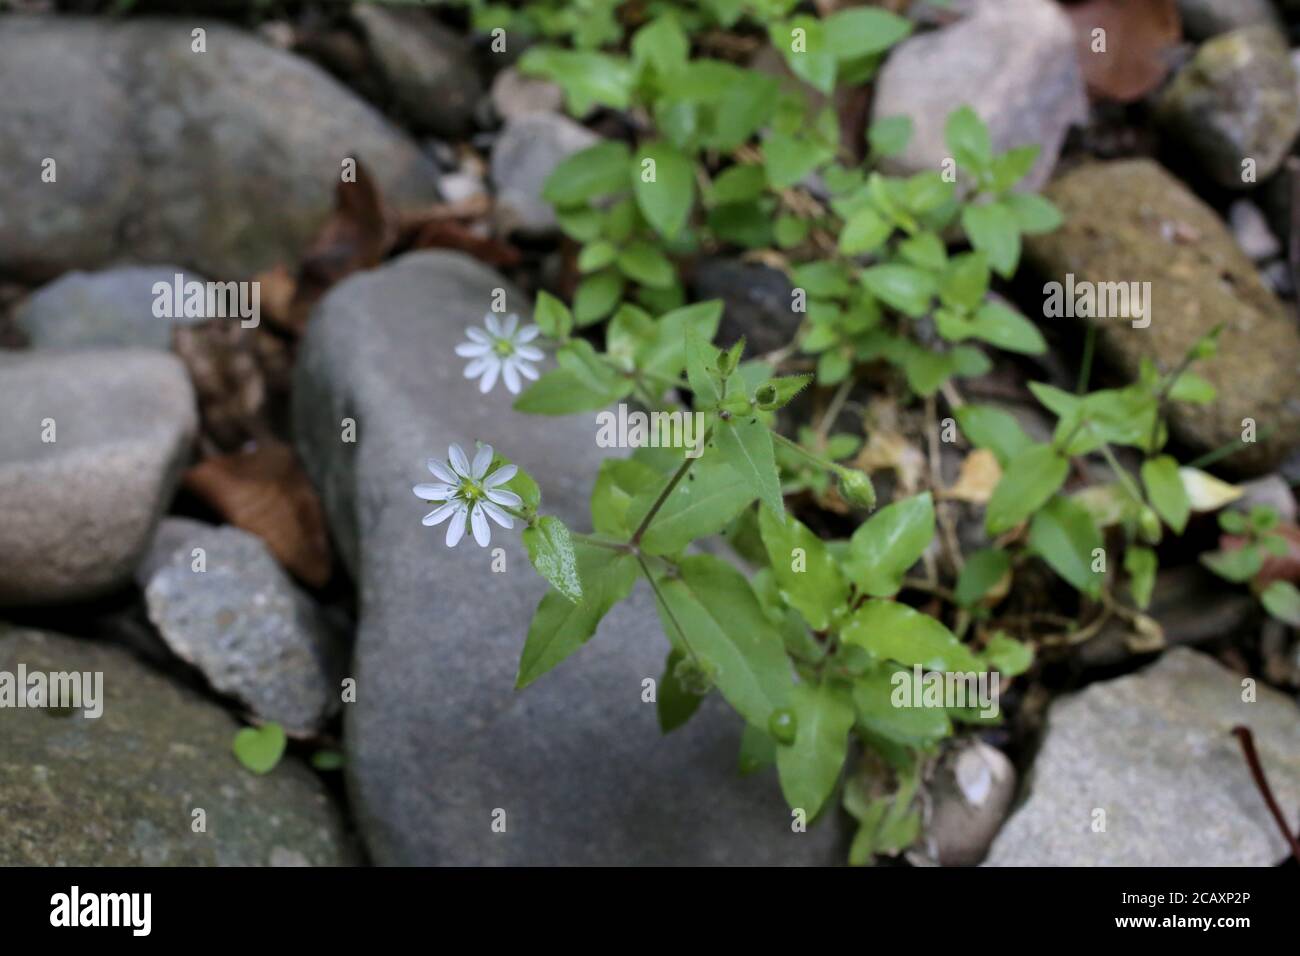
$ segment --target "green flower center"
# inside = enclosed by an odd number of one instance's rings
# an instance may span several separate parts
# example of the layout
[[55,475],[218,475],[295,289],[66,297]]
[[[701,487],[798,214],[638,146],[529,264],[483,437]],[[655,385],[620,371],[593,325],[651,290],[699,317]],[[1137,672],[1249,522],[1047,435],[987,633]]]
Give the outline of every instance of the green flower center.
[[500,356],[504,358],[511,356],[514,352],[514,348],[513,344],[509,339],[501,338],[497,338],[493,346],[493,350]]
[[460,483],[455,496],[471,504],[485,499],[486,495],[483,489],[476,483],[466,478]]

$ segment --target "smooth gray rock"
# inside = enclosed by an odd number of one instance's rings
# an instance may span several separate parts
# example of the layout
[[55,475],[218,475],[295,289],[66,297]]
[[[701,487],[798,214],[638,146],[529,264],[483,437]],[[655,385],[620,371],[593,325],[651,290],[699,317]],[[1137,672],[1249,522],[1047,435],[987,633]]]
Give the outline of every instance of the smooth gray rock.
[[170,543],[181,542],[152,574],[144,591],[149,617],[174,654],[197,667],[215,689],[242,701],[259,719],[280,723],[289,734],[311,735],[336,711],[340,700],[341,650],[325,618],[311,600],[292,583],[260,538],[232,526],[188,528],[184,534],[174,527],[164,529]]
[[564,105],[564,90],[556,83],[537,77],[525,75],[514,67],[507,67],[496,75],[491,86],[490,95],[494,112],[503,120],[508,120],[532,113],[560,113]]
[[1087,105],[1083,78],[1076,60],[1073,26],[1058,6],[1049,0],[977,0],[970,15],[940,29],[908,38],[890,53],[878,78],[872,110],[872,119],[904,115],[911,117],[915,132],[905,152],[886,161],[887,170],[904,173],[938,170],[950,153],[943,136],[948,115],[961,105],[970,105],[988,124],[995,151],[1031,144],[1041,145],[1040,157],[1021,187],[1036,190],[1048,180],[1069,127],[1086,119]]
[[185,466],[198,423],[192,386],[181,361],[169,354],[139,349],[0,353],[0,560],[0,606],[64,602],[97,596],[127,582],[150,540],[155,524],[171,500],[181,468]]
[[[1028,798],[998,835],[985,865],[1019,866],[1272,866],[1287,857],[1288,849],[1254,782],[1231,727],[1241,724],[1249,726],[1273,791],[1293,826],[1300,801],[1300,711],[1292,699],[1259,683],[1256,702],[1243,702],[1242,678],[1200,652],[1176,647],[1142,672],[1091,686],[1051,704],[1046,737],[1031,769]],[[1105,810],[1105,832],[1094,832],[1095,810]]]
[[1233,202],[1229,208],[1228,221],[1234,236],[1240,248],[1252,261],[1259,262],[1277,257],[1282,251],[1281,244],[1271,231],[1267,219],[1258,206],[1248,200],[1242,199]]
[[562,115],[551,113],[528,113],[512,119],[506,123],[493,147],[491,162],[491,178],[497,197],[495,212],[498,227],[505,232],[518,232],[529,235],[543,235],[555,231],[556,218],[552,208],[540,195],[547,176],[567,157],[598,142],[597,135]]
[[974,866],[984,858],[1010,807],[1016,791],[1016,772],[1010,761],[1001,751],[974,738],[967,738],[948,745],[930,770],[923,794],[923,835],[917,848],[907,854],[910,861],[921,865]]
[[[1219,35],[1203,43],[1191,60],[1181,68],[1159,98],[1155,117],[1167,135],[1187,149],[1206,174],[1220,185],[1232,189],[1249,189],[1279,169],[1300,129],[1300,98],[1297,94],[1297,80],[1286,43],[1276,30],[1266,27],[1250,27]],[[1247,160],[1254,161],[1253,178],[1246,177],[1243,165]]]
[[[0,740],[0,818],[5,819],[5,838],[0,841],[0,866],[257,866],[285,864],[344,865],[360,862],[339,815],[317,777],[294,758],[288,756],[271,773],[258,777],[240,766],[230,749],[239,725],[226,712],[155,673],[121,650],[106,644],[0,625],[0,670],[16,673],[20,662],[31,672],[102,672],[103,715],[90,719],[77,710],[5,709]],[[193,832],[194,809],[205,810],[206,832]]]
[[[437,170],[406,136],[319,68],[221,22],[198,19],[121,19],[10,15],[0,20],[0,167],[10,171],[0,182],[0,269],[31,278],[49,278],[75,268],[92,268],[117,260],[152,262],[177,261],[217,279],[243,279],[281,262],[295,262],[330,214],[344,158],[359,157],[376,178],[387,202],[397,206],[435,201]],[[206,29],[206,53],[192,52],[192,29]],[[40,180],[45,158],[57,162],[57,182]]]
[[1178,0],[1178,10],[1185,37],[1196,40],[1202,40],[1243,27],[1263,25],[1280,31],[1282,24],[1277,12],[1270,0]]
[[136,567],[134,574],[136,584],[143,591],[156,572],[166,565],[174,554],[187,544],[192,537],[214,531],[216,526],[190,518],[167,514],[158,524],[148,547]]
[[[735,770],[742,723],[714,694],[687,725],[662,738],[653,705],[641,702],[641,681],[661,676],[667,648],[650,595],[643,586],[609,614],[588,646],[520,693],[513,688],[531,613],[546,588],[530,567],[516,531],[495,530],[491,546],[504,548],[507,572],[493,574],[491,553],[467,538],[455,551],[444,547],[442,528],[426,529],[411,485],[426,480],[425,459],[444,456],[449,443],[487,442],[529,471],[542,485],[543,507],[579,530],[586,529],[591,483],[603,454],[595,445],[595,415],[543,420],[515,413],[504,389],[481,397],[451,349],[468,325],[480,323],[495,288],[506,288],[509,309],[527,312],[523,297],[496,274],[460,253],[414,253],[337,285],[316,309],[300,353],[294,396],[296,444],[321,494],[341,553],[359,583],[362,613],[354,664],[359,701],[345,706],[348,780],[358,820],[375,861],[388,864],[649,864],[836,863],[844,852],[834,815],[803,833],[791,833],[791,816],[771,775],[740,779]],[[339,442],[339,419],[356,418],[358,442]],[[493,811],[506,811],[507,832],[493,833]]]
[[17,310],[15,320],[33,347],[97,347],[134,346],[167,350],[171,347],[173,327],[177,324],[193,324],[203,320],[191,318],[161,318],[154,315],[154,282],[164,282],[171,288],[178,273],[184,276],[183,281],[206,281],[203,277],[176,265],[113,268],[99,272],[71,272],[36,290]]
[[454,33],[430,17],[427,11],[410,8],[391,8],[368,3],[353,5],[352,15],[360,24],[399,111],[420,131],[446,137],[460,137],[471,131],[475,107],[483,91],[470,54],[470,40]]

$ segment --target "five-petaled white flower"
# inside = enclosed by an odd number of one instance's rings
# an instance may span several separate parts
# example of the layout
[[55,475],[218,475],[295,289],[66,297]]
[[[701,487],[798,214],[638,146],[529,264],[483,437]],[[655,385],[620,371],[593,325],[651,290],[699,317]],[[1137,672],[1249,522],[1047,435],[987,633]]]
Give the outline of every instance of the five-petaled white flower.
[[500,375],[510,393],[518,394],[521,389],[521,376],[536,380],[539,374],[533,363],[543,359],[543,351],[529,344],[539,333],[539,327],[531,324],[518,329],[518,315],[510,314],[503,321],[489,312],[485,317],[486,331],[477,327],[466,328],[466,333],[469,340],[456,346],[456,354],[471,360],[465,369],[466,379],[480,377],[479,386],[482,393],[490,391]]
[[488,517],[506,529],[513,528],[513,519],[503,508],[518,508],[522,503],[520,496],[502,486],[516,475],[518,468],[510,463],[486,474],[493,460],[493,448],[482,444],[471,463],[459,445],[453,444],[448,449],[449,461],[445,463],[432,458],[427,461],[428,470],[440,481],[413,486],[414,494],[423,500],[443,503],[424,517],[422,523],[426,526],[435,526],[450,518],[446,539],[447,547],[455,547],[463,537],[468,523],[479,546],[487,547],[492,537]]

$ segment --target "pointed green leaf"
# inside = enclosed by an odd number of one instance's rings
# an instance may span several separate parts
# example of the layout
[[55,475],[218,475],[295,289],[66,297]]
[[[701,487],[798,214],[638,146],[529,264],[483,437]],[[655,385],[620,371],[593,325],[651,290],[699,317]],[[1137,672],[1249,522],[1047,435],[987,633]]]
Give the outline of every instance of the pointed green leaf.
[[850,540],[850,553],[845,565],[846,572],[862,591],[874,597],[887,597],[898,593],[904,575],[916,562],[934,537],[935,517],[931,495],[927,492],[894,503],[880,510],[857,529]]
[[577,561],[571,536],[568,529],[560,519],[548,515],[540,518],[535,524],[524,529],[522,536],[530,561],[539,574],[557,591],[572,601],[580,603],[583,599],[582,585],[578,574]]
[[776,759],[783,795],[791,808],[803,809],[810,820],[817,815],[834,789],[846,760],[849,730],[853,727],[855,715],[849,688],[829,683],[817,684],[801,683],[794,687],[790,704],[797,720],[796,735],[793,743],[776,747]]
[[757,498],[782,520],[784,516],[784,504],[774,454],[772,437],[767,425],[752,414],[744,414],[716,424],[715,433],[717,448],[723,459],[748,485],[753,496]]
[[822,541],[797,519],[787,515],[783,525],[767,508],[761,508],[759,516],[760,532],[770,560],[774,579],[779,592],[786,603],[797,610],[814,630],[822,631],[829,627],[833,614],[844,606],[848,597],[848,585]]
[[1083,506],[1067,497],[1058,495],[1052,498],[1032,519],[1029,534],[1029,546],[1059,574],[1077,589],[1095,598],[1099,595],[1105,574],[1093,571],[1094,551],[1103,547],[1102,536],[1090,514]]
[[986,512],[986,528],[989,534],[997,535],[1014,527],[1042,506],[1063,485],[1068,473],[1068,460],[1048,444],[1034,444],[1023,450],[1010,460],[989,501]]
[[855,612],[841,631],[841,640],[865,649],[881,660],[890,660],[909,666],[920,666],[928,670],[974,672],[983,670],[975,656],[938,620],[907,605],[890,600],[873,598],[867,601]]

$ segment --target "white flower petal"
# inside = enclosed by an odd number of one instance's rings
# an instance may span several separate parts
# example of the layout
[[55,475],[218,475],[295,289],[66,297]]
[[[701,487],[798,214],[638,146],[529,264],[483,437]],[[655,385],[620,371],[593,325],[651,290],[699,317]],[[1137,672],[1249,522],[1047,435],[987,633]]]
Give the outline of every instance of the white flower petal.
[[501,335],[505,338],[512,338],[518,325],[518,315],[511,313],[504,319]]
[[537,368],[533,365],[527,362],[520,360],[516,360],[515,365],[518,371],[526,377],[532,380],[538,379],[539,375]]
[[507,529],[513,529],[513,518],[490,501],[480,503],[481,509],[494,521],[499,525]]
[[506,464],[499,468],[483,480],[483,484],[485,488],[493,488],[505,484],[515,477],[518,471],[517,465],[512,464]]
[[495,384],[502,365],[501,361],[497,358],[486,370],[483,374],[479,384],[480,392],[485,394],[490,391]]
[[466,342],[457,345],[455,349],[456,354],[462,357],[471,358],[481,356],[491,351],[492,345],[484,343]]
[[460,478],[471,478],[469,461],[461,448],[458,444],[453,444],[449,447],[448,456],[450,465]]
[[522,328],[514,337],[514,343],[517,345],[529,342],[536,338],[540,333],[540,328],[533,323]]
[[540,361],[544,358],[544,354],[540,349],[530,346],[522,346],[515,349],[515,356],[521,359],[535,362]]
[[492,344],[490,336],[482,329],[475,327],[468,327],[465,331],[468,338],[477,343],[488,345]]
[[505,489],[491,488],[487,488],[485,493],[488,500],[498,505],[516,508],[522,506],[522,498],[514,492]]
[[481,480],[483,478],[491,464],[493,457],[493,450],[492,446],[484,444],[478,450],[473,460],[471,467],[471,477],[476,481]]
[[450,501],[431,512],[422,519],[422,524],[430,527],[435,526],[445,520],[463,506],[459,501]]
[[498,337],[502,337],[501,325],[495,314],[488,312],[485,316],[485,325],[489,334]]
[[491,530],[481,504],[475,506],[471,512],[471,521],[474,539],[482,547],[487,547],[491,539]]
[[449,469],[445,463],[433,458],[429,458],[426,463],[429,471],[442,482],[452,485],[456,485],[459,483],[457,477],[451,469]]
[[446,541],[447,547],[455,547],[464,535],[468,508],[462,503],[458,503],[454,514],[448,526]]
[[453,485],[445,483],[422,483],[413,487],[413,491],[416,496],[426,501],[446,501],[454,496],[456,489]]
[[484,373],[495,363],[499,361],[495,355],[488,354],[474,359],[467,365],[464,371],[464,376],[469,379],[473,379]]
[[514,360],[507,360],[503,365],[502,372],[502,376],[507,389],[513,394],[519,394],[521,387],[520,378]]

